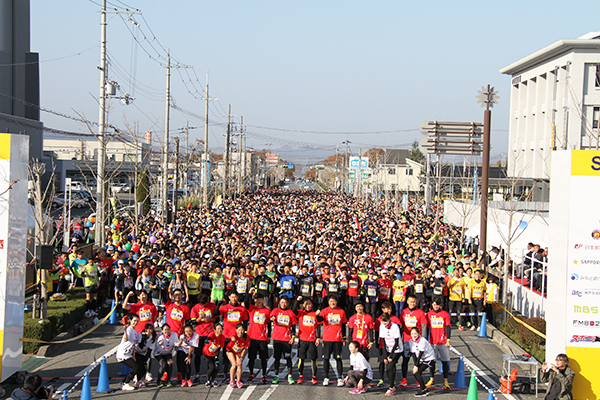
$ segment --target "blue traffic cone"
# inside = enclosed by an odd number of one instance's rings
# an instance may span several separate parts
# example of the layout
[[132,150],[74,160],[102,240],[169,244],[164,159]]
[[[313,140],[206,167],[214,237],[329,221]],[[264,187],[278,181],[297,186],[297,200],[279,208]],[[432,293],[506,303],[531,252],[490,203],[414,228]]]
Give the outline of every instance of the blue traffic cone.
[[495,400],[494,391],[493,389],[489,389],[488,394],[489,392],[488,397],[488,399],[486,400]]
[[68,400],[68,394],[67,390],[63,390],[63,394],[62,395],[61,400]]
[[461,389],[467,389],[466,382],[463,356],[461,355],[459,359],[459,361],[455,378],[454,387],[454,388]]
[[487,324],[486,313],[483,313],[483,315],[481,321],[479,332],[477,336],[477,337],[482,338],[487,338]]
[[91,400],[91,386],[90,382],[89,373],[86,373],[83,380],[81,394],[80,400]]
[[111,309],[111,313],[109,317],[109,324],[114,325],[118,325],[118,321],[116,309],[116,303],[114,299],[112,302]]
[[126,376],[131,370],[132,369],[128,367],[124,364],[122,364],[121,373],[120,371],[119,376]]
[[103,357],[101,362],[99,374],[98,385],[95,393],[108,393],[112,392],[110,388],[107,366],[105,357]]

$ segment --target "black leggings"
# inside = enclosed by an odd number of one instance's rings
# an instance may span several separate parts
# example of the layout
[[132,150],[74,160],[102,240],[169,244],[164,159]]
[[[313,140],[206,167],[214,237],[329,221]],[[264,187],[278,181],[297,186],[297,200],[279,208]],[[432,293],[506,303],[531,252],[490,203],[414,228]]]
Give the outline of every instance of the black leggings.
[[365,303],[365,313],[370,314],[373,319],[373,321],[375,321],[377,317],[377,310],[378,310],[376,301],[371,303]]
[[263,377],[266,377],[267,373],[268,351],[268,342],[259,340],[251,339],[249,348],[248,353],[249,354],[248,361],[248,367],[251,375],[254,375],[254,364],[258,354],[260,358]]
[[384,362],[380,363],[380,373],[382,373],[382,368],[381,370],[382,365],[385,366],[386,372],[387,372],[388,382],[390,386],[391,387],[395,387],[395,378],[397,369],[396,365],[399,359],[401,354],[399,353],[394,353],[388,356],[393,359],[392,360],[392,361],[387,364],[383,363]]
[[343,371],[343,365],[341,356],[342,354],[342,342],[323,342],[323,361],[325,376],[325,378],[329,379],[330,362],[330,358],[333,353],[336,363],[336,367],[338,374],[338,379],[341,379]]
[[292,361],[291,354],[292,346],[287,342],[274,340],[273,342],[274,356],[273,354],[274,360],[274,369],[275,375],[279,375],[280,361],[282,355],[286,362],[288,370],[288,374],[292,375]]
[[424,390],[426,389],[425,383],[423,378],[422,373],[429,368],[431,368],[435,369],[435,360],[425,363],[420,363],[418,366],[418,371],[414,375],[419,385],[419,389]]
[[[300,377],[301,376],[303,376],[305,360],[301,359],[299,359],[298,369]],[[315,375],[316,377],[317,365],[317,361],[315,360],[311,360],[311,369],[313,378]]]
[[124,383],[128,383],[132,381],[135,375],[137,376],[138,382],[141,382],[145,374],[145,370],[140,365],[140,363],[132,358],[128,358],[121,363],[130,368],[130,371],[124,380]]
[[199,343],[197,347],[195,348],[194,353],[194,364],[195,370],[198,375],[200,374],[200,367],[201,363],[202,351],[204,347],[204,344],[207,342],[208,338],[204,336],[200,336],[199,339]]
[[162,377],[166,371],[167,377],[166,382],[169,382],[171,380],[172,370],[172,365],[167,362],[173,359],[171,354],[165,354],[163,355],[158,355],[154,358],[158,359],[159,365],[157,381],[160,382],[162,381]]
[[189,364],[185,362],[187,355],[184,351],[178,350],[177,353],[177,367],[178,371],[182,376],[182,380],[189,380],[191,376],[191,363]]
[[205,355],[204,356],[204,357],[207,363],[207,381],[209,382],[213,382],[216,378],[218,371],[216,364],[218,360],[218,357],[212,357]]

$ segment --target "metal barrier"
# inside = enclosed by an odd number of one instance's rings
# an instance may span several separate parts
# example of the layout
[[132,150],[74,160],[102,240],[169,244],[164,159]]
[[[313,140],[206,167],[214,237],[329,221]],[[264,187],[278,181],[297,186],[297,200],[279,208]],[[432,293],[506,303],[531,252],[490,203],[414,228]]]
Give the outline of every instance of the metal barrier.
[[[546,275],[548,264],[548,262],[536,260],[533,256],[527,256],[523,251],[522,255],[522,259],[523,267],[521,273],[521,280],[525,275],[525,271],[529,270],[529,289],[533,292],[533,285],[534,265],[540,264],[542,268],[542,272],[541,293],[543,297],[546,297],[545,291],[546,285]],[[530,268],[525,268],[525,260],[530,260]],[[513,282],[515,279],[515,267],[513,264],[512,276]]]

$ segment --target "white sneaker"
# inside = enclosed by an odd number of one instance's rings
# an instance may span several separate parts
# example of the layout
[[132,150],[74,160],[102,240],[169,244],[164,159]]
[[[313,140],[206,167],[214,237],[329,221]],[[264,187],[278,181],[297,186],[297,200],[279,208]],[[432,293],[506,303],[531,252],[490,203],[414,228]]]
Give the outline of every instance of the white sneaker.
[[324,378],[323,382],[323,386],[328,386],[329,384],[329,378]]
[[344,386],[343,380],[342,378],[338,378],[337,382],[337,386],[340,387]]
[[471,326],[470,330],[473,331],[477,328],[473,325],[474,326]]
[[151,382],[153,379],[153,377],[151,373],[149,372],[147,372],[145,376],[145,380],[148,382]]
[[126,383],[122,385],[122,390],[127,391],[131,391],[135,390],[135,386],[132,385],[128,383]]

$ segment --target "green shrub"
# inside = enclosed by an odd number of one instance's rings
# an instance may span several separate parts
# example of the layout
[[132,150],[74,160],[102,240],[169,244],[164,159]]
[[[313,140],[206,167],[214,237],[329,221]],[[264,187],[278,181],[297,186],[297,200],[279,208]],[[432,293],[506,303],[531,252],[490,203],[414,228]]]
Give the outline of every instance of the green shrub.
[[[68,291],[66,295],[68,300],[62,301],[49,301],[47,309],[47,319],[40,323],[38,318],[32,319],[32,315],[30,311],[24,313],[24,318],[23,337],[45,341],[49,341],[84,318],[84,314],[86,310],[85,299],[85,293],[83,288],[76,288]],[[23,342],[23,353],[35,353],[44,344],[40,343]]]
[[[524,345],[532,346],[536,345],[538,346],[542,345],[546,340],[540,336],[529,329],[526,326],[522,325],[519,328],[519,334]],[[523,322],[535,329],[544,334],[546,333],[546,323],[544,319],[536,317],[537,318],[533,318],[525,319]]]
[[531,355],[541,362],[545,361],[545,350],[544,346],[545,340],[541,337],[528,329],[524,326],[516,321],[515,318],[527,324],[545,334],[546,330],[546,321],[540,318],[533,318],[527,319],[522,316],[517,316],[498,326],[498,328],[517,344],[524,349]]

